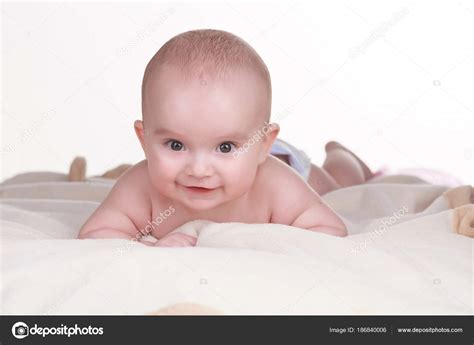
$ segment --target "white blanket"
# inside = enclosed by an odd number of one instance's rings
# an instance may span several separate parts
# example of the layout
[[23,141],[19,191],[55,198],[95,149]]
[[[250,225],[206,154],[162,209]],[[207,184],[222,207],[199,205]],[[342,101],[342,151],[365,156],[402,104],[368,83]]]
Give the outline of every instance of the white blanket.
[[1,238],[1,314],[147,314],[177,303],[194,303],[215,309],[225,314],[473,314],[473,246],[471,222],[474,218],[471,186],[453,189],[410,181],[401,176],[364,185],[339,190],[326,195],[325,200],[342,215],[349,229],[350,237],[340,238],[276,224],[213,223],[206,221],[190,222],[176,230],[198,236],[197,247],[173,248],[149,247],[124,240],[75,240],[79,228],[107,193],[112,183],[98,179],[85,182],[65,182],[51,175],[32,174],[11,180],[0,186]]

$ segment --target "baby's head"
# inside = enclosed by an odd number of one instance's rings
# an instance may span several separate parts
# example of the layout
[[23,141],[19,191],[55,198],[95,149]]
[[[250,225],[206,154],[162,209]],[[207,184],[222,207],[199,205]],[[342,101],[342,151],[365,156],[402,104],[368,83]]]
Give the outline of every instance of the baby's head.
[[[142,121],[135,121],[135,130],[146,155],[150,178],[158,193],[178,202],[191,210],[209,210],[219,205],[236,199],[247,193],[254,182],[258,166],[264,162],[279,131],[278,124],[269,125],[271,109],[271,84],[269,72],[264,62],[251,46],[233,34],[217,30],[197,30],[186,32],[174,37],[164,44],[147,65],[142,84]],[[201,187],[211,189],[207,191],[189,187]]]

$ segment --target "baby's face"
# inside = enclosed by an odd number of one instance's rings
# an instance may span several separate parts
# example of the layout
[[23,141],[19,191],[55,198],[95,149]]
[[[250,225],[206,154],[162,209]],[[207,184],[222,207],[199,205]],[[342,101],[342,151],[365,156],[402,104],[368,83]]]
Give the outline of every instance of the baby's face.
[[[249,72],[242,72],[225,81],[203,77],[186,80],[177,69],[167,67],[160,72],[160,77],[150,80],[145,107],[145,133],[142,143],[148,163],[149,175],[154,186],[160,194],[177,201],[189,209],[198,210],[208,210],[226,202],[237,199],[249,191],[255,179],[258,165],[265,160],[272,142],[278,131],[265,126],[266,113],[268,109],[266,90],[259,78]],[[268,133],[255,140],[255,134],[259,131]]]

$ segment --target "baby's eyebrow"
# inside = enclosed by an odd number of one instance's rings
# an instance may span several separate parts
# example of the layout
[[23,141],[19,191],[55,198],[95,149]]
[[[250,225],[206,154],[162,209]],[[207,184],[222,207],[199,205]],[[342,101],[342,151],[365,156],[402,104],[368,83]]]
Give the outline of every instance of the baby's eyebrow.
[[167,129],[165,128],[158,128],[154,130],[153,134],[156,135],[167,134],[171,134],[181,136],[181,134],[175,132]]
[[216,140],[225,139],[229,139],[244,140],[248,140],[249,138],[249,136],[247,134],[243,133],[230,133],[232,134],[223,135],[216,138]]
[[[237,133],[232,133],[220,136],[214,139],[217,139],[215,140],[224,139],[230,139],[228,138],[239,140],[248,140],[250,136],[246,133],[235,132]],[[181,134],[165,128],[158,128],[153,131],[154,135],[161,135],[166,134],[180,136],[185,136]]]

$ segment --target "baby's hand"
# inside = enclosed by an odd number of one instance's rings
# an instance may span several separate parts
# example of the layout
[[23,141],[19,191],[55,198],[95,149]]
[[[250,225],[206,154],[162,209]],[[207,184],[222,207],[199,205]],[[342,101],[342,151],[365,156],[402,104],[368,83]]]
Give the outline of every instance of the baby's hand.
[[167,235],[160,239],[155,243],[155,246],[168,247],[182,247],[195,246],[197,241],[197,238],[192,236],[181,233],[173,233]]

